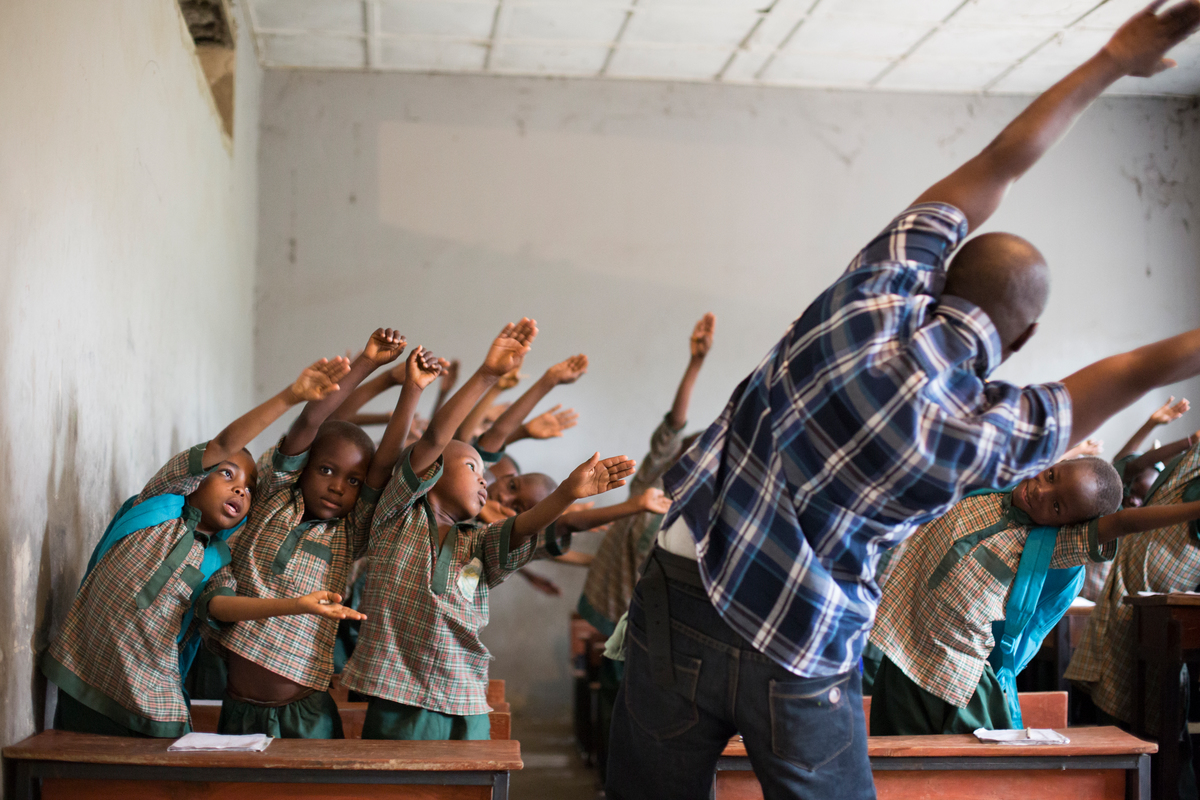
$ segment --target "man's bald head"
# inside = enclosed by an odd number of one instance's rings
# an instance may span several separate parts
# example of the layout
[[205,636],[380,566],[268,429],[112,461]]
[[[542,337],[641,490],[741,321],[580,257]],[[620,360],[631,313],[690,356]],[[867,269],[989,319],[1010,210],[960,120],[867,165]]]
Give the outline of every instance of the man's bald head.
[[1042,254],[1028,241],[1016,235],[1005,233],[987,233],[971,239],[957,252],[948,269],[946,283],[943,293],[960,297],[980,307],[989,317],[997,329],[1002,347],[1002,358],[1006,359],[1026,343],[1036,328],[1036,322],[1044,310],[1049,294],[1049,272]]

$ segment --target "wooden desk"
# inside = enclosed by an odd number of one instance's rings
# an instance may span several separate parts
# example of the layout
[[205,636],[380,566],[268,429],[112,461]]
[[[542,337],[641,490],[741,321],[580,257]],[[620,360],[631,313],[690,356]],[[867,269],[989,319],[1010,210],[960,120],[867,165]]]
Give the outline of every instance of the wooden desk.
[[111,799],[232,800],[299,800],[303,798],[435,798],[508,800],[509,771],[523,768],[518,741],[409,742],[277,739],[261,753],[167,753],[171,740],[107,737],[49,730],[2,750],[15,774],[15,800],[33,800],[39,796],[47,800]]
[[[1160,749],[1153,766],[1153,800],[1175,800],[1178,796],[1177,788],[1180,767],[1179,750],[1174,744],[1184,724],[1180,699],[1179,673],[1186,662],[1200,660],[1200,595],[1176,594],[1125,597],[1122,602],[1133,607],[1135,636],[1134,734],[1148,736],[1145,703],[1152,702],[1158,706],[1159,740],[1170,744]],[[1153,670],[1158,683],[1158,697],[1148,701],[1146,697],[1147,670]]]
[[[915,800],[919,798],[952,798],[956,800],[996,800],[1000,798],[1050,798],[1064,800],[1148,800],[1150,787],[1149,757],[1158,747],[1113,727],[1061,729],[1072,741],[1067,745],[1018,746],[980,743],[971,735],[868,737],[868,753],[879,800]],[[719,759],[713,797],[717,800],[761,800],[763,795],[742,744],[734,740]]]

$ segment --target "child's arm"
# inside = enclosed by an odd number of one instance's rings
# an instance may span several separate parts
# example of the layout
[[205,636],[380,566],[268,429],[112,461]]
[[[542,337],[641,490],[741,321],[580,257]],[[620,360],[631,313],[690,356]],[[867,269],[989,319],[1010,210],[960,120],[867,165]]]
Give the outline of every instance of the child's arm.
[[916,202],[944,202],[959,208],[966,215],[971,232],[977,230],[996,210],[1010,186],[1040,159],[1067,131],[1078,117],[1105,89],[1124,76],[1148,77],[1175,65],[1163,55],[1191,34],[1200,22],[1200,3],[1181,2],[1156,15],[1165,0],[1159,0],[1135,15],[1121,27],[1098,53],[1038,97],[980,153],[922,194]]
[[548,496],[532,508],[516,516],[513,522],[510,535],[510,550],[516,550],[532,537],[555,521],[577,500],[596,495],[625,485],[625,478],[634,472],[635,462],[622,455],[601,460],[597,452],[593,457],[578,467]]
[[391,416],[382,439],[369,467],[366,484],[372,488],[381,489],[387,482],[401,453],[423,390],[440,374],[441,364],[431,353],[418,346],[407,359],[404,384],[394,412]]
[[1126,535],[1155,530],[1200,518],[1200,501],[1163,505],[1154,505],[1123,509],[1098,519],[1098,541],[1102,545]]
[[437,461],[442,452],[472,408],[488,389],[496,385],[500,377],[511,371],[522,361],[537,333],[536,322],[524,317],[519,323],[506,325],[492,344],[482,365],[448,401],[435,414],[422,437],[413,445],[409,455],[410,463],[414,473],[420,475]]
[[521,376],[518,367],[500,378],[495,385],[489,388],[460,425],[455,434],[454,438],[460,441],[471,442],[475,432],[480,426],[488,412],[495,403],[501,393],[515,387],[520,382]]
[[709,311],[695,326],[690,341],[690,360],[677,390],[669,416],[669,423],[673,430],[680,430],[686,425],[692,390],[706,356],[712,346],[715,328],[715,315]]
[[1175,397],[1171,396],[1165,404],[1150,415],[1148,419],[1113,458],[1115,462],[1132,454],[1141,448],[1145,440],[1153,431],[1157,427],[1168,423],[1180,417],[1190,409],[1189,401],[1185,398],[1172,406]]
[[367,617],[356,610],[340,605],[341,595],[327,591],[319,591],[304,596],[284,599],[258,598],[222,595],[213,596],[208,602],[208,616],[222,622],[236,622],[270,617],[309,614],[337,620],[346,619],[363,620]]
[[1164,462],[1185,451],[1200,441],[1200,431],[1197,431],[1187,438],[1166,444],[1145,453],[1129,462],[1126,468],[1126,475],[1132,475],[1159,462]]
[[1103,441],[1096,439],[1088,439],[1067,450],[1059,459],[1060,462],[1083,456],[1099,456],[1103,451]]
[[365,348],[352,362],[349,371],[336,390],[317,401],[308,403],[290,427],[280,447],[280,452],[286,455],[298,455],[308,450],[315,438],[319,428],[358,385],[366,377],[377,368],[398,358],[406,346],[405,338],[391,328],[379,328],[371,336]]
[[512,434],[508,438],[506,445],[524,439],[534,439],[541,440],[561,437],[564,431],[577,425],[579,414],[572,408],[561,410],[561,403],[549,410],[529,420],[523,424]]
[[613,505],[576,511],[567,511],[560,516],[555,524],[557,533],[572,533],[592,529],[641,512],[648,512],[654,514],[665,514],[669,510],[671,502],[661,490],[651,488],[639,495]]
[[440,359],[441,371],[441,381],[439,385],[439,389],[434,408],[435,412],[443,405],[450,395],[457,383],[459,375],[460,363],[457,359],[448,360],[444,359]]
[[351,367],[344,357],[336,357],[332,360],[322,359],[304,370],[292,385],[231,423],[207,444],[202,459],[202,467],[207,470],[226,460],[243,448],[290,407],[304,401],[318,401],[336,391],[339,386],[338,381],[345,377]]
[[587,357],[581,354],[569,358],[549,368],[539,380],[532,386],[497,419],[490,429],[482,434],[476,445],[481,451],[498,452],[505,446],[510,436],[517,432],[525,418],[547,393],[557,386],[573,383],[586,372],[588,364]]

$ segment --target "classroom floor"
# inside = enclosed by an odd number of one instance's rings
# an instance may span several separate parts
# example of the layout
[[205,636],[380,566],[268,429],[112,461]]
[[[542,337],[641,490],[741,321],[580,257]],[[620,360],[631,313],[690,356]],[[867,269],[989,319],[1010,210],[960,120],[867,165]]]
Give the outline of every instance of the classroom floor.
[[523,769],[511,775],[510,796],[515,800],[595,800],[605,797],[597,782],[596,773],[581,759],[575,746],[570,719],[522,719],[519,714],[513,717],[513,738],[520,740]]

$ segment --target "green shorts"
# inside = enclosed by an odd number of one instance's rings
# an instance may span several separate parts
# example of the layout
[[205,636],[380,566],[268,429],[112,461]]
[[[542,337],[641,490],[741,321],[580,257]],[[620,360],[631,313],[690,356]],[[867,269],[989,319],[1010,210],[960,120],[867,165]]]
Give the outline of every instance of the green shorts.
[[327,691],[314,693],[287,705],[272,707],[256,705],[233,699],[227,692],[224,698],[218,725],[218,733],[231,735],[259,733],[277,738],[344,739],[341,719],[336,703]]
[[466,715],[449,715],[370,696],[362,735],[363,739],[414,740],[490,740],[490,720],[488,714]]
[[887,657],[883,655],[875,676],[870,715],[870,732],[871,736],[894,735],[924,735],[972,733],[979,728],[992,730],[1011,729],[1014,725],[1007,708],[1003,691],[990,664],[986,664],[978,686],[965,708],[959,708],[930,693],[918,685]]
[[57,694],[57,701],[53,725],[56,730],[61,730],[102,735],[148,738],[146,734],[138,732],[126,727],[77,700],[59,687]]

